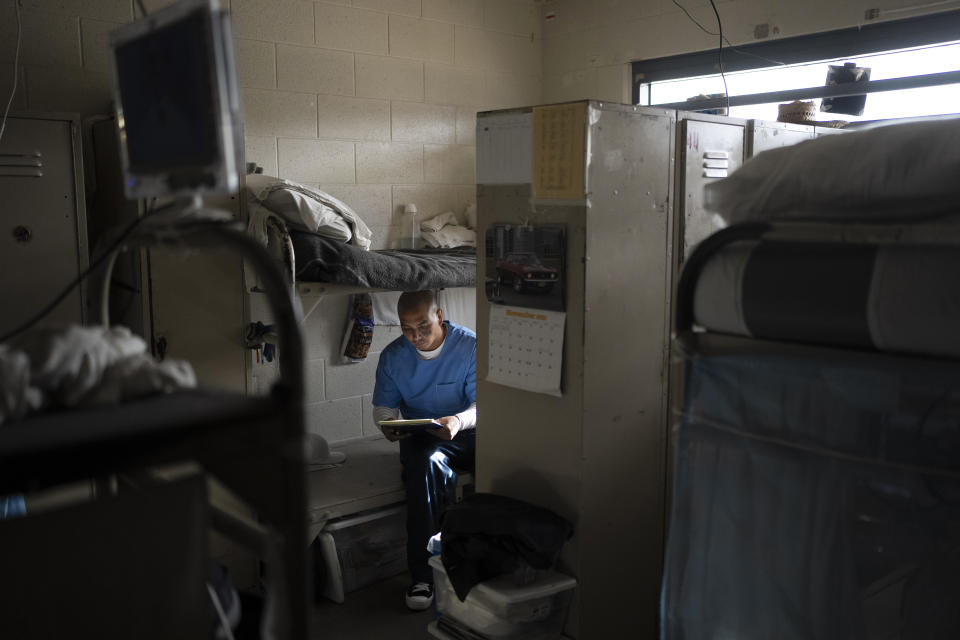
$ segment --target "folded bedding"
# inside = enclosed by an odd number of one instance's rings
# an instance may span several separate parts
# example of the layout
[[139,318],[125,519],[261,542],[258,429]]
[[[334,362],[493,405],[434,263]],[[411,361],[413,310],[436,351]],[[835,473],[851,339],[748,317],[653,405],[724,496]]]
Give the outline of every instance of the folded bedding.
[[476,234],[474,230],[460,225],[456,216],[451,210],[424,221],[420,224],[421,238],[429,248],[439,248],[476,247]]
[[368,251],[309,232],[291,229],[290,233],[296,259],[298,281],[320,282],[399,291],[406,291],[452,287],[473,287],[476,280],[476,256],[473,248],[435,250],[429,249],[398,251],[394,250]]
[[711,256],[701,272],[694,290],[694,316],[697,324],[711,331],[751,337],[960,358],[960,285],[960,247],[945,245],[853,244],[834,242],[752,241],[730,244]]

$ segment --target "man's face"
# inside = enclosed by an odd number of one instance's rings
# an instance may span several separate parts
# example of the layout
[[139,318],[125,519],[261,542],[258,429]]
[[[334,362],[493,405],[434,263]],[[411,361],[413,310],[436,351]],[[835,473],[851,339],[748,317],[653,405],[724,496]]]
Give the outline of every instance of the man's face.
[[432,313],[428,305],[422,305],[416,309],[398,313],[401,327],[404,337],[417,349],[421,351],[431,351],[439,347],[444,338],[442,310],[437,309]]

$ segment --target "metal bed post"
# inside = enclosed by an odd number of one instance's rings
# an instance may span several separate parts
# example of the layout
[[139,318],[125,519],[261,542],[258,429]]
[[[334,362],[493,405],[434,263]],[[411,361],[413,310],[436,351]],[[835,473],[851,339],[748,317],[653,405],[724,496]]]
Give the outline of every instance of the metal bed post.
[[[279,638],[306,638],[308,625],[308,583],[304,541],[307,524],[306,464],[303,439],[304,357],[299,306],[292,301],[291,285],[266,251],[232,221],[187,218],[170,222],[146,220],[130,243],[158,247],[185,245],[191,247],[226,248],[250,262],[264,281],[267,296],[280,337],[278,351],[281,376],[271,392],[282,434],[274,452],[280,456],[279,478],[274,487],[281,490],[276,494],[268,486],[254,503],[259,512],[269,518],[280,536],[279,555],[282,560],[281,567],[269,567],[275,574],[271,583],[282,592],[271,594],[275,603],[287,602],[286,610],[277,611],[275,634]],[[228,519],[215,517],[215,522],[233,526],[228,528],[238,531],[239,525]]]

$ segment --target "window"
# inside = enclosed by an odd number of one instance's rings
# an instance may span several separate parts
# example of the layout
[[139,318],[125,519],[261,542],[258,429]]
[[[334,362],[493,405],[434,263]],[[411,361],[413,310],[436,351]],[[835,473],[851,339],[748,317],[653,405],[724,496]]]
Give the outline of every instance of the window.
[[[863,35],[864,30],[846,30],[723,50],[727,86],[731,96],[824,86],[829,65],[850,62],[871,69],[871,81],[960,70],[960,41],[956,40],[960,23],[960,11],[914,20],[876,25],[880,32]],[[644,105],[680,102],[694,96],[724,93],[724,83],[716,69],[717,55],[716,51],[634,63],[634,75],[642,78],[635,88],[636,103]],[[851,121],[946,114],[960,112],[960,83],[938,86],[872,93],[868,95],[863,116],[819,114],[819,120],[840,119]],[[737,117],[776,120],[778,103],[732,107],[730,115]],[[952,41],[926,43],[894,50],[891,45],[912,44],[945,36],[949,32]],[[952,25],[952,32],[940,30],[944,24]],[[830,55],[845,50],[852,54]],[[786,64],[773,64],[774,59]]]

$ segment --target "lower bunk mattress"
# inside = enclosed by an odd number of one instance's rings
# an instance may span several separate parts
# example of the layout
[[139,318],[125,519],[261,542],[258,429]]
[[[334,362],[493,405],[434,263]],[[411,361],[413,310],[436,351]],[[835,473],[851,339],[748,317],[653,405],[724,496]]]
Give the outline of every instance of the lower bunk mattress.
[[691,355],[684,407],[676,429],[675,479],[663,591],[663,638],[744,638],[881,640],[960,637],[960,368],[948,361],[839,350],[790,348],[790,353],[756,349],[735,354]]
[[710,331],[757,338],[960,358],[960,266],[960,245],[879,244],[774,240],[748,241],[730,243],[709,257],[700,273],[694,289],[693,312],[696,324]]
[[396,291],[408,291],[456,287],[473,287],[476,281],[476,257],[474,248],[368,251],[312,233],[291,229],[290,234],[294,249],[297,281],[320,282]]

